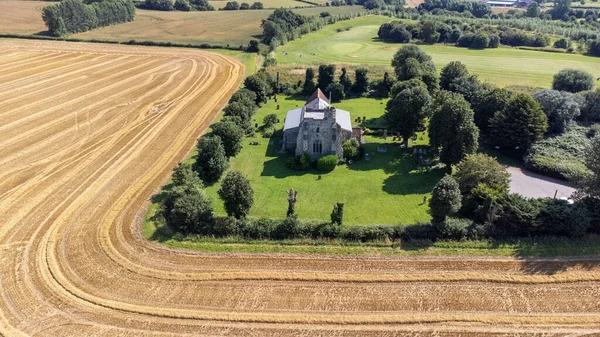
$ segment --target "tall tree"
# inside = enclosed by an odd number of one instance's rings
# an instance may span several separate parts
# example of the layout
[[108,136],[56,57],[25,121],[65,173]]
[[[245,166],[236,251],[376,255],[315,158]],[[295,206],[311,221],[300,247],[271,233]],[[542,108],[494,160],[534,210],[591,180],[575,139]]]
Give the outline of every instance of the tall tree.
[[246,78],[244,82],[245,87],[249,90],[254,92],[256,96],[256,104],[266,103],[270,95],[273,94],[273,90],[271,86],[263,77],[258,74],[254,74]]
[[537,18],[539,17],[541,12],[540,13],[539,5],[536,1],[532,1],[528,6],[526,11],[525,16],[532,18]]
[[475,113],[474,120],[476,124],[482,133],[487,134],[490,120],[495,114],[496,112],[504,110],[506,107],[513,94],[512,92],[506,89],[497,87],[487,84],[483,84],[480,90],[475,93],[475,95],[470,103]]
[[576,184],[578,188],[578,194],[581,196],[586,196],[597,200],[600,199],[600,136],[597,136],[592,139],[592,144],[588,149],[586,157],[586,165],[589,170],[589,174],[576,178]]
[[425,83],[430,93],[433,93],[439,86],[437,71],[430,56],[425,53],[416,45],[409,44],[402,47],[397,51],[392,60],[392,65],[394,68],[396,76],[399,81],[405,81],[415,78],[419,79]]
[[461,95],[445,91],[441,91],[436,95],[433,105],[432,116],[430,120],[429,133],[430,141],[433,148],[439,150],[440,161],[446,164],[447,172],[452,172],[452,165],[460,162],[466,155],[474,153],[478,147],[478,141],[479,131],[474,122],[474,113],[469,104]]
[[242,142],[244,133],[241,127],[237,124],[231,121],[223,121],[216,123],[212,126],[213,134],[220,137],[224,147],[225,153],[227,157],[233,157],[238,154],[242,147]]
[[552,17],[552,19],[557,20],[566,19],[571,8],[571,5],[572,1],[570,0],[555,0],[554,5],[550,11],[550,13]]
[[453,81],[458,78],[463,77],[467,77],[469,74],[467,68],[464,64],[459,61],[452,61],[442,68],[440,79],[440,88],[444,90],[450,90],[450,86]]
[[548,128],[548,120],[540,105],[530,96],[526,94],[517,94],[509,101],[507,106],[504,110],[497,112],[490,122],[491,135],[494,145],[500,146],[501,150],[520,157],[528,150],[533,143],[542,139]]
[[303,87],[303,93],[306,95],[310,95],[315,91],[316,87],[316,85],[314,81],[314,69],[312,68],[307,68],[305,72],[305,79]]
[[207,197],[202,189],[202,184],[191,181],[185,181],[183,184],[174,186],[167,194],[164,202],[165,216],[168,225],[174,230],[185,234],[192,233],[200,233],[205,234],[213,219],[213,209],[211,200]]
[[346,68],[342,68],[341,73],[339,80],[339,83],[343,85],[345,94],[346,93],[348,93],[351,91],[353,83],[348,74]]
[[326,90],[327,87],[334,82],[334,78],[335,70],[336,69],[335,65],[320,65],[318,71],[319,72],[318,76],[318,80],[317,87],[322,90]]
[[596,123],[600,122],[600,88],[593,91],[587,92],[584,97],[585,99],[584,103],[581,109],[581,119],[585,125],[592,123]]
[[199,148],[194,167],[204,182],[210,183],[218,181],[222,175],[227,169],[229,165],[223,144],[221,138],[218,136],[204,136],[200,138],[197,147]]
[[583,105],[584,101],[583,97],[577,94],[573,94],[568,92],[547,89],[535,92],[533,98],[540,104],[548,119],[549,127],[548,132],[552,134],[561,134],[565,132],[568,126],[574,119],[580,115],[580,106]]
[[218,191],[218,194],[224,203],[224,207],[228,215],[239,219],[248,215],[253,204],[254,200],[254,193],[249,181],[240,171],[232,171],[227,173],[222,182],[221,187]]
[[431,101],[430,95],[424,87],[420,86],[416,86],[402,91],[389,101],[386,106],[385,117],[391,129],[397,131],[402,135],[404,142],[404,147],[408,148],[409,139],[421,128],[423,127],[426,115],[425,108]]
[[476,186],[483,184],[495,190],[505,193],[509,192],[510,175],[504,167],[494,158],[479,152],[478,154],[469,155],[457,165],[457,170],[454,176],[458,183],[463,196],[470,193]]
[[355,70],[355,81],[353,91],[358,95],[362,95],[368,92],[369,84],[368,74],[368,70],[365,68],[359,68]]
[[432,192],[432,195],[429,201],[430,212],[432,216],[432,222],[438,226],[438,228],[442,227],[446,220],[447,216],[458,211],[461,206],[462,198],[459,186],[455,179],[450,176],[445,176],[436,184]]

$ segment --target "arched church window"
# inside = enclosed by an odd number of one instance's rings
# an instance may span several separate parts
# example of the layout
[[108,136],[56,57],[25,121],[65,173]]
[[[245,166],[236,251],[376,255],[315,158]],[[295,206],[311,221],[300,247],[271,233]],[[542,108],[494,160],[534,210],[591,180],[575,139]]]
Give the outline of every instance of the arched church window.
[[322,144],[320,140],[315,140],[313,143],[313,153],[318,153],[318,154],[322,153]]
[[319,133],[320,132],[320,128],[318,126],[316,129],[316,133]]

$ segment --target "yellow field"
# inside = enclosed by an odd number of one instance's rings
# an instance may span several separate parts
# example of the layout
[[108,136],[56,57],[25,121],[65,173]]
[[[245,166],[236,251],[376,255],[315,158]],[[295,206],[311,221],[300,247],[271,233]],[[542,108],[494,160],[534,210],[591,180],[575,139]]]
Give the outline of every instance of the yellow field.
[[54,4],[53,2],[31,1],[12,1],[0,1],[0,34],[22,34],[27,35],[34,34],[46,31],[47,29],[41,17],[41,9],[46,6]]

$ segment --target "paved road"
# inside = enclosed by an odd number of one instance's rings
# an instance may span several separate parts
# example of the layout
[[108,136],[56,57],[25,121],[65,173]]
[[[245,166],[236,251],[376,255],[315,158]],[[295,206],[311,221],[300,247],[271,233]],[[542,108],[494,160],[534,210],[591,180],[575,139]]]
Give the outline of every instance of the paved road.
[[569,197],[575,190],[563,181],[545,176],[515,167],[506,167],[511,176],[510,188],[511,192],[520,194],[526,197],[554,197],[555,193],[558,189],[557,198],[564,197]]

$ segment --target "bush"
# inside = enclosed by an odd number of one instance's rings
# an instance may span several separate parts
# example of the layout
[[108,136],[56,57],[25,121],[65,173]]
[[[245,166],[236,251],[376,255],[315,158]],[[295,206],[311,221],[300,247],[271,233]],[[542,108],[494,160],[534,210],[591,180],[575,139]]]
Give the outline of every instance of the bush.
[[587,173],[587,169],[585,165],[586,149],[590,146],[590,142],[587,136],[587,128],[581,127],[571,127],[567,132],[559,136],[545,139],[532,145],[524,160],[526,167],[531,170],[545,175],[567,180]]
[[237,221],[234,217],[216,217],[210,234],[219,237],[234,236],[239,234],[239,229]]
[[370,226],[353,226],[349,228],[342,233],[342,237],[346,240],[353,241],[367,242],[368,241],[389,241],[393,240],[396,236],[397,231],[395,226],[389,225],[372,225]]
[[467,239],[468,229],[471,225],[471,221],[467,219],[448,218],[443,226],[441,233],[441,238],[449,240],[461,241]]
[[339,158],[335,155],[331,154],[333,155],[327,155],[322,157],[317,160],[317,169],[321,171],[329,172],[334,170],[337,165],[339,161]]
[[359,154],[359,146],[360,146],[358,142],[355,138],[350,139],[350,140],[343,142],[342,146],[343,152],[343,157],[346,161],[359,159],[358,158]]
[[246,221],[240,221],[238,222],[244,225],[240,227],[241,234],[245,237],[249,239],[268,239],[272,238],[272,235],[276,228],[280,225],[280,221],[266,218],[260,218],[262,219],[255,220],[243,219]]
[[277,123],[278,119],[276,114],[270,114],[266,116],[265,116],[263,120],[263,123],[266,128],[267,128],[271,127]]
[[479,32],[474,36],[470,46],[472,48],[479,49],[483,49],[488,47],[489,45],[490,39],[488,34],[481,32]]
[[286,167],[287,167],[294,170],[309,170],[312,166],[312,162],[313,162],[311,154],[305,153],[297,157],[290,157],[286,162]]
[[562,38],[556,41],[555,42],[553,46],[556,48],[567,49],[569,48],[571,44],[569,40],[565,38]]
[[418,223],[414,225],[406,226],[403,231],[401,238],[408,241],[419,240],[425,240],[434,241],[438,239],[439,233],[437,229],[432,225],[428,223],[426,224]]
[[279,223],[273,232],[272,235],[273,238],[278,240],[289,239],[298,237],[301,232],[301,224],[296,215],[289,216]]
[[575,93],[592,89],[594,85],[594,77],[590,74],[584,71],[575,69],[565,69],[554,75],[553,84],[552,86],[554,90],[565,91]]

